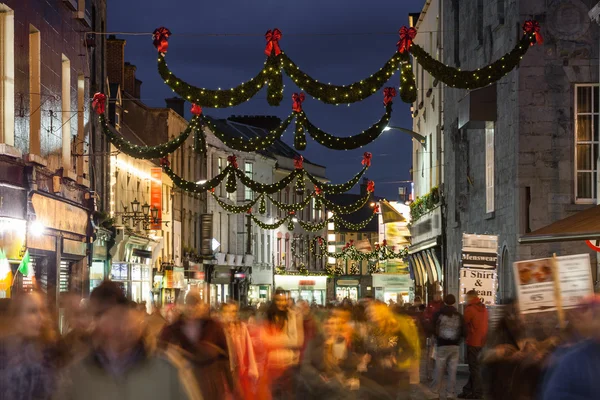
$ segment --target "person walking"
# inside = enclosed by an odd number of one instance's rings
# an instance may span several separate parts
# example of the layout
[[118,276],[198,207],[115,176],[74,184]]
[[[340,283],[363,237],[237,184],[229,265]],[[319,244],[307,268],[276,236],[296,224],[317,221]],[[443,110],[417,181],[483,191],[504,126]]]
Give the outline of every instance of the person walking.
[[477,290],[470,290],[466,296],[467,304],[464,311],[464,320],[466,329],[467,360],[469,368],[469,379],[467,383],[464,387],[462,393],[457,396],[461,399],[479,399],[483,398],[483,391],[481,379],[481,374],[479,358],[482,349],[486,342],[488,330],[488,313],[487,309],[478,296]]
[[434,317],[435,334],[437,343],[437,347],[435,361],[435,374],[433,388],[433,392],[443,398],[444,379],[444,375],[448,373],[447,384],[445,389],[446,399],[455,399],[456,376],[459,357],[459,348],[460,342],[464,335],[465,327],[463,317],[454,306],[456,300],[454,295],[449,294],[444,297],[444,305]]

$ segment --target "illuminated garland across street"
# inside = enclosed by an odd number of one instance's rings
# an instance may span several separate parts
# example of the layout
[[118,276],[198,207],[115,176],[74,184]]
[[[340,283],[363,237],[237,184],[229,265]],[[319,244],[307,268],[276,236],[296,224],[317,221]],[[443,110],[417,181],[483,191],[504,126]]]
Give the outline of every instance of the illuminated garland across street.
[[396,253],[393,247],[390,248],[384,240],[382,246],[376,245],[374,250],[370,252],[362,252],[357,249],[352,241],[347,243],[340,252],[328,252],[325,240],[321,237],[316,237],[311,243],[311,252],[316,254],[315,250],[318,248],[322,257],[329,257],[337,259],[354,260],[360,261],[364,260],[381,261],[393,259],[400,259],[405,258],[408,254],[408,248],[405,248]]
[[416,100],[416,88],[414,76],[410,62],[409,54],[413,55],[418,63],[434,77],[452,87],[468,89],[480,88],[497,81],[517,66],[521,58],[534,43],[543,44],[539,23],[529,20],[523,24],[524,37],[512,50],[499,60],[475,71],[463,71],[443,64],[437,61],[421,47],[412,42],[417,33],[415,29],[403,27],[399,30],[400,38],[397,50],[381,69],[367,78],[348,85],[334,85],[321,83],[302,70],[278,47],[282,34],[278,29],[266,33],[267,46],[265,52],[267,59],[262,70],[253,78],[233,88],[222,90],[214,90],[196,87],[190,85],[172,73],[167,66],[164,55],[168,48],[168,39],[170,35],[163,35],[161,42],[153,41],[159,51],[158,62],[159,73],[165,82],[172,90],[185,99],[205,107],[217,108],[230,107],[246,102],[255,95],[266,85],[268,86],[267,99],[270,105],[279,105],[283,95],[281,69],[294,81],[297,86],[316,99],[329,104],[348,104],[362,101],[383,87],[397,69],[401,69],[400,95],[404,102],[411,103]]
[[[315,232],[323,230],[326,226],[328,222],[335,222],[335,223],[346,227],[350,230],[359,230],[364,228],[374,217],[377,213],[374,213],[365,220],[358,223],[351,223],[338,216],[334,215],[330,218],[317,223],[311,223],[298,220],[298,222],[304,230],[311,232]],[[288,230],[293,231],[295,222],[293,220],[296,216],[294,212],[292,211],[285,217],[271,224],[264,223],[255,217],[255,215],[251,214],[252,219],[257,225],[266,230],[278,228],[285,223],[288,223]]]
[[161,162],[163,170],[172,180],[175,186],[187,192],[196,193],[202,193],[207,191],[212,190],[216,187],[230,174],[233,169],[232,165],[228,165],[221,173],[210,180],[203,184],[198,184],[194,182],[188,181],[175,174],[173,170],[169,166],[164,158]]

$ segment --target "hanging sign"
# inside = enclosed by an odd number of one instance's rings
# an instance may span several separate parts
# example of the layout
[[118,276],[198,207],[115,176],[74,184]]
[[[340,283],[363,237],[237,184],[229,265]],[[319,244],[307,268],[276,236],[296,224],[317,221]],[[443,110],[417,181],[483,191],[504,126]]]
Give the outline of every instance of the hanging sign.
[[494,305],[495,303],[497,282],[497,274],[495,270],[487,270],[463,268],[460,271],[460,287],[461,303],[466,302],[466,295],[469,291],[473,290],[477,291],[479,297],[485,305]]
[[485,235],[463,234],[462,261],[462,268],[494,269],[497,267],[498,257],[498,235]]
[[597,252],[600,252],[600,240],[586,240],[585,242],[588,247]]
[[[150,203],[151,209],[157,209],[158,211],[157,217],[160,222],[162,218],[162,168],[151,168],[151,184]],[[150,226],[152,230],[161,230],[162,223],[161,222],[157,223],[152,223]]]

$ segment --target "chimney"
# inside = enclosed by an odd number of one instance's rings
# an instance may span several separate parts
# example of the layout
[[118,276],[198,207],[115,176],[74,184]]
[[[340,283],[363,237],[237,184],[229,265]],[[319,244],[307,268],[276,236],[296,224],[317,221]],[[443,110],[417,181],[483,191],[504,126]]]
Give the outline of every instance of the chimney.
[[124,91],[131,95],[131,96],[135,97],[136,87],[135,81],[136,81],[135,75],[136,71],[136,66],[129,63],[130,62],[124,62],[124,82],[122,87]]
[[138,99],[141,99],[141,89],[142,81],[136,78],[135,81],[135,92],[134,97]]
[[124,72],[124,49],[126,41],[122,39],[117,39],[115,35],[110,35],[107,40],[107,75],[110,83],[120,84],[122,89],[125,79]]
[[173,98],[169,98],[165,99],[166,104],[167,108],[169,108],[173,110],[178,114],[183,117],[184,117],[184,110],[185,100],[179,97],[171,97]]
[[367,193],[368,179],[369,178],[364,177],[362,182],[360,185],[360,195],[363,196]]

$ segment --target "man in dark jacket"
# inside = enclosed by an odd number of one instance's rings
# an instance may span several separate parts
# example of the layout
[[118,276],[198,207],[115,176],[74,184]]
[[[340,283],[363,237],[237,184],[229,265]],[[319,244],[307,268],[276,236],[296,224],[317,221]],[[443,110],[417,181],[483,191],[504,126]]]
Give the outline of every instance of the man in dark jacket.
[[478,296],[477,290],[470,290],[466,296],[467,304],[464,311],[464,320],[466,328],[467,360],[470,374],[468,382],[463,389],[463,392],[457,397],[463,399],[479,399],[483,397],[483,393],[479,360],[479,355],[486,341],[488,330],[488,313],[487,309]]
[[459,357],[459,348],[460,342],[464,335],[464,319],[454,306],[456,300],[454,295],[449,294],[444,297],[444,305],[434,317],[435,334],[437,343],[437,347],[435,360],[436,364],[433,392],[439,395],[443,389],[443,380],[446,370],[448,374],[448,381],[446,387],[446,399],[455,398],[456,375]]

